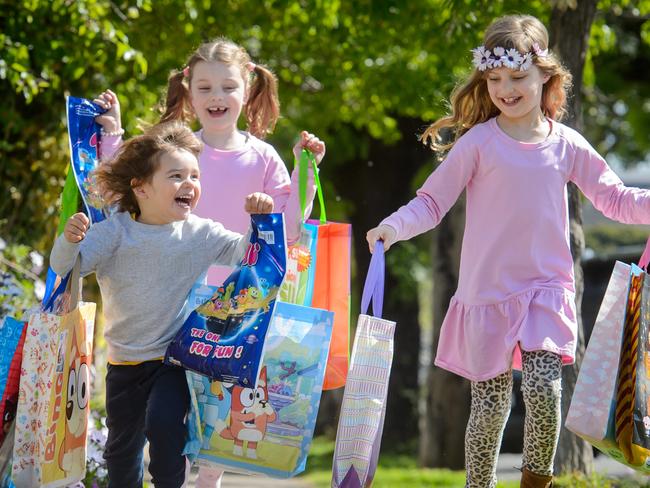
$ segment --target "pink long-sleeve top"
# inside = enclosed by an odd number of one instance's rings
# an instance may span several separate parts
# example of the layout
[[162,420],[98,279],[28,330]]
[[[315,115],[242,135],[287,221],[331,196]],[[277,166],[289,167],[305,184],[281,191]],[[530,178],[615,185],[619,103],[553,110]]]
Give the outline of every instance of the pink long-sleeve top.
[[[208,218],[221,223],[227,229],[244,234],[250,226],[250,216],[244,211],[245,197],[251,193],[262,192],[271,196],[274,201],[274,212],[284,212],[287,237],[288,242],[294,242],[299,236],[301,221],[309,216],[315,192],[313,173],[309,168],[308,177],[305,215],[301,215],[297,166],[290,177],[286,166],[273,146],[247,133],[245,145],[233,150],[220,150],[205,144],[199,158],[202,191],[201,196],[194,213],[200,217]],[[109,160],[121,145],[121,137],[105,136],[101,142],[101,161]],[[214,266],[209,269],[207,277],[208,284],[220,285],[233,269],[221,266]],[[197,137],[201,138],[201,132],[197,132]]]
[[404,240],[435,227],[466,187],[466,218],[457,291],[452,298],[442,326],[435,364],[474,381],[488,380],[513,368],[521,369],[521,350],[547,350],[561,355],[565,365],[574,362],[577,334],[573,264],[570,250],[567,181],[573,181],[600,212],[611,219],[625,223],[650,224],[650,191],[625,186],[604,160],[579,133],[560,123],[550,121],[551,129],[546,139],[537,143],[524,143],[507,136],[493,118],[472,128],[455,143],[445,159],[417,192],[417,196],[382,222],[395,229],[398,240]]

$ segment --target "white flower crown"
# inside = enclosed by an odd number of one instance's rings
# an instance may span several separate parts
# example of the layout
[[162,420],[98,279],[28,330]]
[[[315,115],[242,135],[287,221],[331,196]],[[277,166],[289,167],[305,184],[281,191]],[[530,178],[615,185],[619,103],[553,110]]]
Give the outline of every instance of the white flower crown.
[[515,70],[526,71],[533,65],[533,55],[540,57],[546,57],[548,54],[548,49],[541,49],[538,43],[534,43],[532,47],[532,51],[523,54],[514,48],[506,49],[502,47],[494,47],[492,51],[485,48],[485,46],[480,46],[472,50],[473,58],[472,63],[479,71],[483,71],[494,68],[505,67]]

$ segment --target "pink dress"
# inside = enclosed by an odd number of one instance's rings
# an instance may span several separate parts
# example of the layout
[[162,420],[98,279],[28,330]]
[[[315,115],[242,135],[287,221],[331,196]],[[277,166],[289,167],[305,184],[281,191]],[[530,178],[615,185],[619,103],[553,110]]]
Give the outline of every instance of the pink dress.
[[569,224],[566,183],[572,180],[604,216],[623,223],[650,224],[650,191],[626,187],[601,157],[579,133],[557,122],[552,122],[549,136],[540,143],[524,143],[513,139],[501,130],[493,118],[472,128],[457,141],[443,162],[429,177],[413,199],[382,222],[396,229],[398,241],[408,239],[437,225],[459,196],[463,189],[467,188],[466,221],[462,248],[458,287],[443,321],[435,364],[476,382],[491,379],[513,368],[521,369],[521,350],[547,350],[561,355],[565,365],[574,362],[577,334],[573,264],[569,242]]
[[[244,211],[245,197],[251,193],[262,192],[271,196],[274,200],[274,211],[284,213],[287,239],[290,243],[298,239],[300,231],[299,227],[303,217],[300,210],[297,167],[293,172],[291,179],[282,158],[271,145],[247,133],[246,143],[238,149],[223,151],[205,144],[199,158],[199,165],[201,173],[202,194],[194,213],[200,217],[207,218],[220,222],[226,229],[245,234],[250,226],[250,216]],[[231,272],[231,268],[220,266],[211,266],[207,278],[208,284],[220,285]],[[101,153],[103,159],[110,158],[121,144],[121,138],[107,136],[102,139]],[[312,169],[308,174],[306,218],[311,213],[311,206],[315,193]],[[196,134],[201,139],[201,132]]]

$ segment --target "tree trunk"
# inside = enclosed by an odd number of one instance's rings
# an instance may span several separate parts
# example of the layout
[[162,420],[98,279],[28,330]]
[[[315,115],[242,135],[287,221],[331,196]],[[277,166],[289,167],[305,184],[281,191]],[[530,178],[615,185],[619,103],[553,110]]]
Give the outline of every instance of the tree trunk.
[[[433,360],[428,367],[427,378],[422,393],[423,399],[420,417],[421,433],[419,447],[419,465],[430,467],[446,467],[452,469],[464,469],[464,433],[469,414],[470,396],[469,382],[463,378],[433,365]],[[464,225],[465,201],[463,197],[453,207],[434,231],[432,256],[433,268],[433,325],[432,358],[435,357],[442,322],[451,298],[455,292],[457,285],[460,260],[460,250]]]
[[[367,231],[413,197],[412,181],[419,169],[431,159],[431,153],[416,141],[416,135],[421,131],[423,123],[418,119],[400,118],[397,123],[403,138],[391,146],[364,133],[358,135],[359,147],[367,146],[367,155],[361,155],[357,160],[338,165],[328,180],[337,182],[336,188],[344,200],[356,202],[348,215],[353,228],[353,266],[356,270],[356,284],[353,288],[353,296],[360,296],[371,256],[365,237]],[[383,439],[383,446],[402,445],[408,440],[418,438],[417,416],[419,329],[417,293],[413,293],[414,281],[408,267],[413,257],[408,255],[405,244],[398,243],[386,255],[386,278],[383,317],[397,322],[394,353]],[[319,431],[326,431],[329,425],[334,425],[342,395],[341,389],[323,395],[319,424]],[[351,313],[352,331],[355,327],[358,313],[357,303],[353,302]],[[330,195],[328,199],[333,200],[335,195]]]
[[[596,0],[578,0],[574,9],[563,1],[556,1],[551,17],[549,30],[552,50],[558,54],[573,76],[573,96],[569,98],[569,116],[564,122],[577,130],[582,129],[581,94],[584,64],[588,46],[589,34],[596,10]],[[568,188],[569,194],[569,203],[571,246],[574,264],[576,291],[576,305],[578,321],[578,340],[576,354],[576,361],[574,365],[563,368],[562,419],[566,418],[575,387],[579,368],[585,351],[585,339],[580,310],[584,286],[581,262],[581,257],[584,246],[584,235],[582,227],[582,212],[579,191],[574,184],[570,183]],[[593,451],[590,445],[563,427],[561,433],[555,463],[557,473],[566,473],[578,471],[590,474],[593,469]]]

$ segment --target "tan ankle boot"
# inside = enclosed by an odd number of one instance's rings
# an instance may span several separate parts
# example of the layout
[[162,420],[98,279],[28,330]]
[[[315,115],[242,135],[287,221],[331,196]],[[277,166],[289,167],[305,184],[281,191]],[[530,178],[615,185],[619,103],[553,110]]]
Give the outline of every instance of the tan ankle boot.
[[553,484],[552,479],[554,477],[547,475],[542,475],[536,474],[523,467],[522,471],[522,475],[520,484],[520,488],[552,488]]

